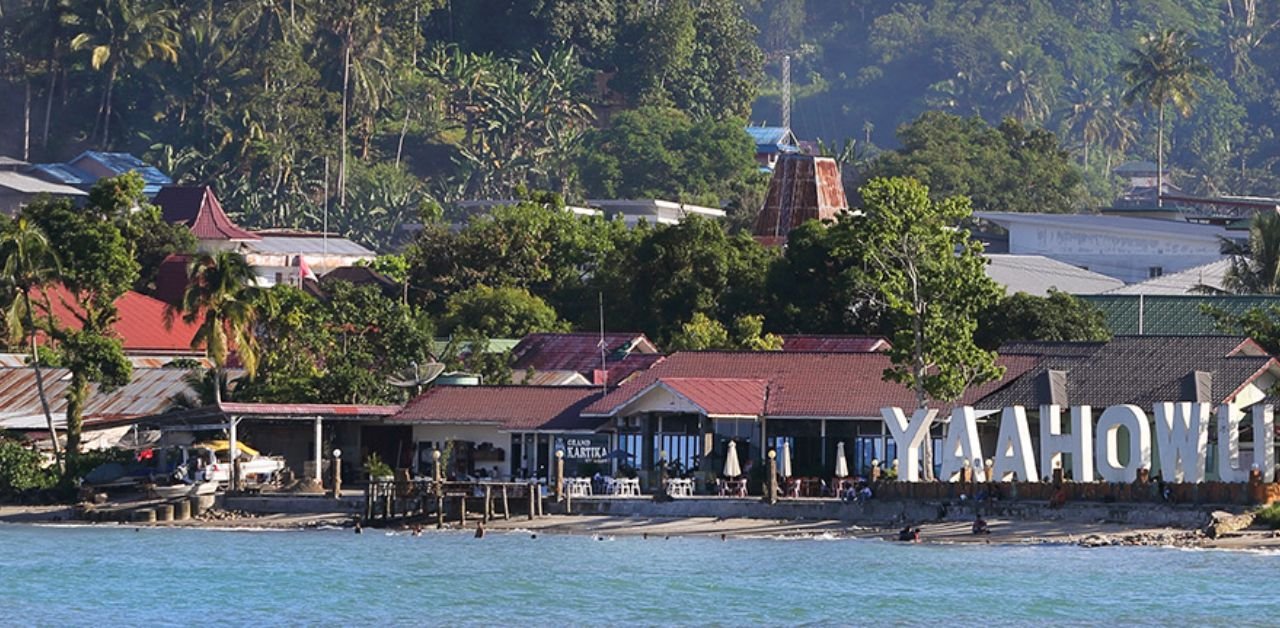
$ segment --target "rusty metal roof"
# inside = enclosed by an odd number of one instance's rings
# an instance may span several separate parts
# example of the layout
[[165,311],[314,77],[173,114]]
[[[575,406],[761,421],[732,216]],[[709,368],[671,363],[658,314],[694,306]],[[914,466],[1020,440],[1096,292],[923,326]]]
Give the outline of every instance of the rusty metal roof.
[[841,211],[849,209],[841,180],[839,166],[832,158],[793,154],[786,154],[779,159],[770,182],[763,207],[755,226],[754,235],[776,239],[784,239],[790,231],[808,220],[834,220]]
[[[84,415],[85,427],[147,416],[165,411],[172,406],[174,395],[193,393],[183,378],[187,371],[181,369],[135,369],[130,384],[102,394],[96,385],[92,387]],[[0,367],[0,429],[44,429],[48,426],[40,403],[34,369],[24,368]],[[67,369],[43,369],[46,394],[57,426],[65,426],[66,396],[70,375]]]

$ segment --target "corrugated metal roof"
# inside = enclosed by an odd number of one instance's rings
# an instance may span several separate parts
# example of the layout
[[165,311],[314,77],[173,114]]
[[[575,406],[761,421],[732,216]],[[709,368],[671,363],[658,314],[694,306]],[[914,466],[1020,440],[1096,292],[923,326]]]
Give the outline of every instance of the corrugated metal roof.
[[1202,294],[1201,288],[1206,287],[1223,291],[1227,273],[1231,266],[1231,259],[1225,258],[1220,260],[1173,273],[1167,274],[1137,283],[1119,287],[1106,292],[1106,294],[1121,295],[1177,295]]
[[[135,369],[130,384],[103,394],[96,385],[92,386],[84,417],[86,426],[148,416],[163,412],[172,406],[172,400],[175,395],[193,393],[183,378],[187,371],[180,369]],[[39,398],[34,368],[0,368],[0,429],[46,429],[46,422]],[[55,425],[65,426],[66,396],[70,375],[68,369],[43,369],[46,395],[54,415]]]
[[283,255],[320,255],[324,254],[346,256],[377,257],[374,252],[346,238],[334,237],[325,238],[319,235],[310,234],[304,235],[268,235],[269,232],[256,232],[262,239],[245,243],[246,252],[250,254]]
[[[539,333],[529,334],[518,343],[512,351],[513,369],[520,370],[531,368],[538,370],[569,370],[586,374],[601,368],[602,340],[607,368],[611,369],[633,354],[657,354],[657,348],[644,334],[633,332],[614,332],[603,335],[588,333]],[[635,369],[618,373],[610,372],[611,377],[623,378]],[[635,363],[635,368],[643,368],[652,363]]]
[[[142,178],[145,184],[144,191],[149,197],[156,194],[162,187],[173,183],[171,178],[157,168],[143,161],[130,153],[114,152],[87,151],[66,163],[71,166],[85,171],[89,170],[81,163],[86,160],[92,160],[115,175],[119,175],[135,170]],[[98,180],[95,176],[93,181]]]
[[790,231],[808,220],[835,220],[841,211],[848,209],[848,204],[843,188],[838,164],[833,159],[806,155],[784,155],[777,163],[767,191],[764,203],[755,225],[754,235],[778,238],[785,238]]
[[1229,237],[1230,233],[1223,227],[1180,221],[1088,214],[1044,214],[1009,212],[982,212],[974,212],[975,217],[990,221],[1005,227],[1011,224],[1023,224],[1064,228],[1127,232],[1152,236],[1161,235],[1173,235],[1212,241],[1216,244],[1220,239]]
[[1266,308],[1280,305],[1280,296],[1247,295],[1243,296],[1102,294],[1098,295],[1081,295],[1080,299],[1100,309],[1105,316],[1108,328],[1116,335],[1145,334],[1209,335],[1222,333],[1213,318],[1204,311],[1206,306],[1222,310],[1234,315],[1240,315],[1253,308]]
[[0,170],[0,187],[9,188],[25,194],[38,194],[43,193],[66,196],[86,196],[87,193],[77,188],[62,184],[49,182],[36,177],[12,171]]
[[775,152],[781,149],[797,150],[796,140],[790,129],[786,127],[747,126],[746,131],[756,145],[759,152]]
[[401,406],[391,405],[331,404],[290,404],[268,403],[244,403],[224,402],[219,406],[224,414],[240,416],[251,415],[270,416],[298,416],[303,417],[326,416],[341,416],[364,417],[391,416],[401,409]]
[[986,254],[989,263],[985,266],[986,274],[994,281],[1004,286],[1008,294],[1022,292],[1037,296],[1046,296],[1051,288],[1070,294],[1096,294],[1123,287],[1123,281],[1046,257],[1036,255]]
[[73,186],[84,187],[91,185],[96,178],[86,172],[62,163],[46,163],[44,164],[33,164],[28,167],[27,171],[42,178]]

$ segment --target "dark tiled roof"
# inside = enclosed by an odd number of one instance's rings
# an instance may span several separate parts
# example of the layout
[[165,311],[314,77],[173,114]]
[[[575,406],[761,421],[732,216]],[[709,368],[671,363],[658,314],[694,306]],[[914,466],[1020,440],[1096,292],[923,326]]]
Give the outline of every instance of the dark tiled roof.
[[404,408],[391,417],[390,422],[441,424],[470,424],[493,425],[505,430],[594,430],[603,422],[599,419],[584,419],[579,415],[585,407],[600,397],[600,389],[592,387],[550,386],[434,386],[408,403]]
[[[534,333],[523,338],[512,351],[514,369],[524,370],[532,367],[536,370],[572,370],[589,375],[601,367],[600,335],[593,333]],[[613,373],[613,366],[624,361],[629,356],[639,354],[657,354],[657,349],[643,334],[631,332],[606,333],[603,338],[607,365],[610,369],[611,381],[618,381],[631,371],[624,373]],[[643,369],[652,363],[639,362],[634,367]]]
[[[707,352],[677,352],[647,370],[638,372],[628,381],[585,410],[589,415],[607,416],[660,378],[729,378],[767,380],[769,393],[765,416],[773,417],[879,417],[881,406],[915,407],[914,395],[901,384],[884,381],[883,373],[890,365],[889,358],[881,353]],[[1007,369],[1005,380],[1015,377],[1035,364],[1036,358],[1029,356],[1003,356],[1000,361]],[[963,400],[975,399],[1000,386],[999,381],[974,388]]]
[[261,240],[260,236],[239,227],[226,214],[210,187],[190,186],[165,186],[155,196],[153,203],[161,208],[164,220],[172,224],[186,225],[199,240]]
[[1049,370],[1066,372],[1068,404],[1101,407],[1122,404],[1133,404],[1148,408],[1158,402],[1187,400],[1183,382],[1194,370],[1212,373],[1211,395],[1215,404],[1225,401],[1264,369],[1274,364],[1271,358],[1258,355],[1249,339],[1233,336],[1120,336],[1107,343],[1012,343],[1000,349],[1007,356],[1017,353],[1037,355],[1035,366],[1018,377],[978,400],[974,405],[989,409],[1018,405],[1032,407],[1049,403],[1043,374]]
[[783,342],[782,351],[853,353],[862,353],[882,351],[888,350],[891,346],[888,340],[879,336],[833,335],[797,335],[782,335]]
[[1141,332],[1148,334],[1163,334],[1193,335],[1222,333],[1216,327],[1213,319],[1202,310],[1207,306],[1220,309],[1237,315],[1256,307],[1280,306],[1280,296],[1211,296],[1181,295],[1144,295],[1140,299],[1139,295],[1083,295],[1076,297],[1102,310],[1108,324],[1113,333],[1119,335],[1139,334],[1139,321],[1141,317]]

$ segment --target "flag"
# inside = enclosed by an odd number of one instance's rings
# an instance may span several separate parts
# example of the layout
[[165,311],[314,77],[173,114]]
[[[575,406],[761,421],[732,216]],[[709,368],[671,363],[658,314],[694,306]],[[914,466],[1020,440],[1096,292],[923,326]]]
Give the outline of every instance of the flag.
[[317,275],[309,268],[302,255],[296,256],[294,266],[299,269],[299,277],[301,281],[309,280],[318,281]]

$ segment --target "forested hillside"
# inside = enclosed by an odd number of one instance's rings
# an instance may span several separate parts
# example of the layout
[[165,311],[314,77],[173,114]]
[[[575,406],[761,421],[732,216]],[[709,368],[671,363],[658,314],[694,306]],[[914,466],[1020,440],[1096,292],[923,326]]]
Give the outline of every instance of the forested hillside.
[[1196,55],[1210,70],[1197,85],[1198,100],[1187,117],[1170,115],[1167,153],[1179,185],[1193,192],[1275,195],[1280,65],[1280,3],[1250,0],[760,0],[751,3],[750,16],[761,29],[760,43],[769,60],[770,83],[753,108],[753,119],[778,121],[780,57],[791,53],[794,89],[793,126],[800,135],[841,142],[849,138],[884,147],[898,146],[895,129],[930,109],[966,116],[979,115],[994,124],[1006,116],[1054,131],[1095,179],[1123,158],[1155,159],[1155,114],[1122,102],[1127,85],[1118,67],[1144,34],[1164,28],[1185,30],[1199,45]]
[[851,185],[872,174],[911,174],[941,193],[969,194],[979,209],[1074,211],[1107,202],[1117,189],[1108,168],[1125,159],[1155,159],[1155,109],[1123,98],[1129,85],[1118,68],[1145,33],[1182,28],[1206,71],[1193,81],[1195,96],[1184,117],[1174,110],[1166,117],[1168,161],[1180,187],[1202,193],[1275,194],[1280,64],[1280,5],[1249,0],[296,0],[0,0],[0,153],[42,162],[66,159],[87,148],[134,151],[185,182],[212,182],[236,218],[250,226],[319,228],[327,210],[329,228],[385,251],[396,245],[399,226],[459,199],[514,196],[521,190],[551,190],[569,199],[658,196],[727,207],[743,225],[758,206],[765,181],[755,168],[742,124],[780,121],[780,60],[790,55],[794,87],[793,128],[842,160]]

